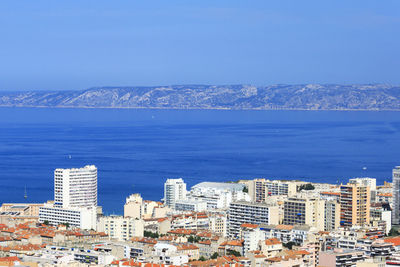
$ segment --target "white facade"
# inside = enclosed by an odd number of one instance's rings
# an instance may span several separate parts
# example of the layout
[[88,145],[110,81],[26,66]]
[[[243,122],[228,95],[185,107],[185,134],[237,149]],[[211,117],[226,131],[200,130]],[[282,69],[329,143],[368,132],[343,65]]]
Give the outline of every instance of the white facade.
[[369,186],[369,187],[371,191],[375,191],[376,189],[376,179],[374,178],[364,177],[362,178],[355,178],[349,179],[349,183],[354,183],[365,186]]
[[171,208],[175,208],[175,201],[179,200],[183,200],[186,199],[186,192],[187,194],[186,187],[186,183],[184,183],[183,179],[179,178],[177,179],[167,179],[167,180],[164,185],[164,200],[166,205]]
[[199,212],[206,211],[207,209],[207,202],[188,200],[178,200],[176,201],[175,202],[175,210],[178,211],[190,211]]
[[97,168],[93,165],[88,165],[82,168],[62,169],[56,169],[54,172],[54,203],[47,203],[39,209],[39,221],[42,222],[48,221],[50,224],[55,225],[66,223],[73,227],[78,227],[82,229],[96,229],[97,209]]
[[46,220],[49,224],[57,226],[57,225],[62,224],[68,223],[72,227],[76,227],[89,230],[92,229],[96,229],[96,223],[97,211],[96,207],[76,207],[64,208],[50,204],[46,203],[44,206],[39,208],[39,222],[44,223]]
[[392,194],[393,196],[393,200],[392,219],[392,224],[396,225],[400,224],[400,166],[396,166],[393,170],[392,182],[393,184],[392,190],[393,190]]
[[82,168],[62,169],[59,168],[54,171],[54,200],[56,206],[60,206],[65,208],[70,207],[86,207],[97,206],[97,168],[93,165],[88,165]]
[[125,241],[130,239],[133,237],[143,237],[144,233],[144,221],[140,219],[118,216],[108,216],[104,217],[100,217],[98,222],[97,231],[104,232],[112,239],[116,239],[120,241]]
[[232,202],[229,209],[229,216],[228,221],[229,229],[229,233],[228,233],[231,238],[238,237],[240,230],[240,226],[245,223],[255,224],[259,225],[262,224],[279,224],[279,215],[278,206],[265,203],[238,202]]
[[230,203],[234,201],[250,201],[250,197],[247,193],[243,192],[244,186],[243,184],[229,183],[203,182],[192,187],[188,195],[188,199],[193,201],[206,202],[208,210],[221,209],[225,209],[229,208]]

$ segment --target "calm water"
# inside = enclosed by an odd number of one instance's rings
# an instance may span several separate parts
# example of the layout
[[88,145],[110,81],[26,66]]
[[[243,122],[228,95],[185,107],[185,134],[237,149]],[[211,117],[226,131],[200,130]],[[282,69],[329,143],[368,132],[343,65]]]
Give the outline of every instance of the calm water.
[[24,186],[28,187],[28,202],[43,202],[53,198],[53,170],[58,167],[78,167],[88,164],[95,164],[99,170],[99,201],[107,213],[122,213],[125,197],[134,192],[140,192],[144,198],[158,200],[162,197],[163,183],[167,177],[181,177],[191,186],[201,181],[224,181],[260,177],[293,179],[298,178],[310,181],[329,182],[344,181],[352,177],[365,176],[376,177],[379,183],[391,179],[391,169],[396,165],[400,165],[400,112],[326,112],[304,111],[205,111],[102,109],[56,109],[0,108],[0,202],[24,202]]

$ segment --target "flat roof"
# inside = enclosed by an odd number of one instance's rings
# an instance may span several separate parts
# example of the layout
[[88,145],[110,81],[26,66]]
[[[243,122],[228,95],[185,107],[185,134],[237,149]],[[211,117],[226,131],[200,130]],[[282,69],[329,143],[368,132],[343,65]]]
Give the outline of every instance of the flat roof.
[[242,191],[245,186],[243,184],[233,183],[214,182],[202,182],[193,186],[192,188],[209,188],[224,189],[234,191]]

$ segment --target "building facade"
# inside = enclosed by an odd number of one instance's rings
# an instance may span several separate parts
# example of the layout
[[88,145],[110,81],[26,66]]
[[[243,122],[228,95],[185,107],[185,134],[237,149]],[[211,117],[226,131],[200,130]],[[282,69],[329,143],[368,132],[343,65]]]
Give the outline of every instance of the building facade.
[[186,199],[187,190],[186,189],[186,183],[184,183],[183,179],[180,178],[176,179],[167,179],[167,180],[164,185],[164,204],[171,208],[175,208],[175,202],[178,200],[182,200]]
[[349,183],[346,185],[342,185],[340,188],[341,221],[340,222],[342,226],[364,226],[369,224],[370,220],[370,190],[368,186],[361,185],[356,183]]
[[318,230],[324,230],[325,203],[325,201],[318,198],[290,198],[284,201],[284,215],[283,224],[290,225],[307,225],[315,227]]
[[392,192],[393,197],[393,201],[392,220],[392,224],[396,225],[400,224],[400,166],[396,166],[393,170],[393,174],[392,178],[393,188],[392,187],[393,193]]
[[43,205],[45,206],[39,208],[39,222],[47,222],[52,225],[64,224],[67,223],[71,226],[83,229],[96,229],[97,205],[97,168],[93,165],[88,165],[82,168],[62,169],[56,169],[54,172],[54,202],[49,202]]
[[116,216],[105,216],[99,218],[97,230],[101,232],[105,232],[112,239],[116,239],[120,241],[126,241],[134,237],[144,237],[144,221],[140,219],[128,217]]
[[97,168],[93,165],[88,165],[82,168],[63,169],[59,168],[54,171],[54,201],[56,206],[67,207],[86,207],[97,206]]
[[243,202],[233,202],[230,206],[228,214],[228,232],[229,236],[233,238],[239,236],[240,230],[240,225],[247,223],[260,225],[261,224],[277,224],[280,222],[278,221],[279,215],[278,206],[265,203]]

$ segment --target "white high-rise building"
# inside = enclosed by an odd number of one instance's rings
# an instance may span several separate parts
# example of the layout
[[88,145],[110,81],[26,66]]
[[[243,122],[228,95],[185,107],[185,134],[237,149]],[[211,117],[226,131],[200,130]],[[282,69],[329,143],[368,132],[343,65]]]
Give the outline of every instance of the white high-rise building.
[[400,166],[396,166],[393,170],[393,175],[392,179],[393,187],[392,186],[393,194],[393,200],[392,219],[392,224],[396,225],[400,224]]
[[39,222],[47,222],[53,225],[64,224],[68,223],[70,226],[77,227],[84,229],[96,229],[96,219],[97,215],[96,211],[97,205],[97,168],[93,165],[88,165],[82,168],[62,169],[56,169],[54,172],[54,203],[47,203],[42,207],[39,208]]
[[70,207],[86,207],[97,206],[97,168],[93,165],[88,165],[82,168],[62,169],[56,169],[54,172],[54,195],[55,205],[65,208]]
[[167,179],[167,180],[164,185],[164,200],[165,204],[171,208],[175,208],[175,202],[178,200],[182,200],[186,199],[187,190],[186,189],[186,183],[184,183],[183,179],[179,178],[177,179]]

